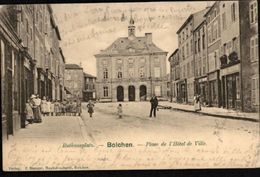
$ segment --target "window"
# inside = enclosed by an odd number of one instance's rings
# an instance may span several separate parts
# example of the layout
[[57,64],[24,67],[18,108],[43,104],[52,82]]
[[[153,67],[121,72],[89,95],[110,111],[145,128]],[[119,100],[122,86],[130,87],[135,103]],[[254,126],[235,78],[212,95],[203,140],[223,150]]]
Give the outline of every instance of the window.
[[128,61],[128,62],[131,66],[134,62],[133,58],[129,58]]
[[213,35],[212,39],[212,43],[216,38],[217,40],[218,34],[218,25],[217,21],[214,21],[213,27],[212,31],[213,29],[213,31],[212,37]]
[[106,79],[108,78],[108,69],[106,68],[104,68],[103,74],[103,78]]
[[250,57],[251,61],[255,61],[259,59],[258,46],[258,37],[257,35],[253,37],[251,37],[250,42]]
[[187,77],[190,77],[190,63],[187,63]]
[[200,45],[201,47],[200,43],[201,44],[200,40],[200,36],[198,39],[198,52],[200,52]]
[[186,46],[186,55],[189,56],[189,43],[187,41]]
[[122,59],[117,59],[117,64],[122,64]]
[[141,78],[145,77],[144,71],[144,67],[142,67],[139,69],[139,73],[140,77]]
[[129,77],[134,77],[134,68],[130,67],[132,68],[129,68],[128,73],[129,71]]
[[104,87],[103,88],[103,95],[104,97],[108,97],[108,87],[106,86]]
[[223,44],[223,54],[227,54],[227,44],[225,44],[227,43]]
[[191,38],[190,43],[190,50],[192,56],[193,48],[192,50],[193,46],[193,40]]
[[159,59],[160,58],[156,57],[154,59],[155,64],[159,64]]
[[186,65],[184,65],[183,68],[183,77],[186,77]]
[[222,29],[225,30],[227,26],[226,23],[226,14],[225,11],[222,15]]
[[237,37],[233,38],[232,43],[232,50],[237,52],[237,38],[235,38]]
[[157,96],[161,96],[161,86],[155,86],[155,95]]
[[189,35],[188,32],[188,27],[186,27],[186,38],[187,40]]
[[140,63],[143,64],[145,63],[145,58],[141,57],[143,58],[140,58]]
[[185,35],[183,30],[182,35],[182,39],[184,42],[185,38]]
[[211,43],[212,38],[211,27],[212,26],[208,27],[208,43]]
[[103,59],[102,63],[104,67],[105,66],[108,64],[108,63],[106,59]]
[[203,75],[206,74],[206,57],[204,57],[203,60]]
[[251,96],[252,104],[254,105],[258,105],[259,103],[259,99],[258,101],[259,95],[258,96],[259,92],[259,87],[258,78],[252,78],[251,83],[251,89],[252,91]]
[[235,3],[232,3],[231,8],[231,19],[233,23],[236,19],[236,12]]
[[185,55],[184,54],[185,50],[183,45],[182,50],[182,57],[184,61],[185,59]]
[[121,67],[119,70],[118,68],[117,78],[121,79],[122,77],[122,72]]
[[258,12],[257,5],[257,1],[252,1],[254,2],[250,2],[249,7],[250,5],[250,15],[249,13],[250,20],[250,24],[254,24],[254,23],[258,22],[258,14],[257,16]]
[[195,41],[195,54],[197,54],[197,41]]
[[158,77],[156,78],[160,77],[160,67],[155,67],[154,69],[155,77]]

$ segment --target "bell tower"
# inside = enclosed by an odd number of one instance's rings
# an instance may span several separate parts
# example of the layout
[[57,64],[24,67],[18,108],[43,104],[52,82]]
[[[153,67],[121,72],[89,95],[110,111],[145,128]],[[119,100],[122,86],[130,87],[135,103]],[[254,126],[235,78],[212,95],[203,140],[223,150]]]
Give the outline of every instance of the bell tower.
[[128,28],[128,38],[132,38],[135,37],[135,30],[134,21],[132,17],[132,8],[130,11],[131,14]]

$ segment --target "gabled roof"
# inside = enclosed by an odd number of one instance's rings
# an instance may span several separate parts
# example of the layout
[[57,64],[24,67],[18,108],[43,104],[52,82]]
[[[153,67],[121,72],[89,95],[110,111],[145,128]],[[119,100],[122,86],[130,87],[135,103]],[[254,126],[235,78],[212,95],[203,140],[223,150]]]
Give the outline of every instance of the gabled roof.
[[65,69],[82,69],[83,71],[83,68],[76,64],[65,64]]
[[96,77],[90,74],[84,72],[84,77],[92,78],[96,78]]
[[196,29],[197,26],[201,24],[201,23],[204,19],[205,12],[206,13],[207,13],[209,9],[209,7],[206,7],[206,8],[190,15],[178,30],[177,33],[178,34],[179,34],[181,30],[185,27],[187,23],[193,19],[194,19],[193,25],[193,29]]
[[109,47],[104,50],[101,50],[101,52],[94,56],[103,55],[124,54],[128,55],[135,54],[157,53],[164,52],[162,53],[167,53],[158,47],[152,42],[148,42],[146,37],[135,37],[135,38],[130,40],[128,37],[120,37],[112,43]]

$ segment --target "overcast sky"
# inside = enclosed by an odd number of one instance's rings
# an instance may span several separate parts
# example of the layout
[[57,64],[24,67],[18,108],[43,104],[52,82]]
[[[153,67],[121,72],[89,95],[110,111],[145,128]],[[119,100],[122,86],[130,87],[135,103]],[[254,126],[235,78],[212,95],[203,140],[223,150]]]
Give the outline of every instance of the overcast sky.
[[[127,28],[129,23],[130,11],[132,8],[133,17],[135,21],[136,31],[136,36],[144,36],[144,33],[151,32],[153,36],[153,42],[160,48],[168,52],[168,56],[178,47],[176,31],[177,31],[190,14],[203,9],[214,2],[200,1],[194,2],[187,2],[183,2],[133,3],[116,3],[82,4],[52,4],[55,19],[60,31],[62,40],[61,45],[67,63],[81,64],[85,72],[96,75],[96,60],[94,56],[96,54],[101,50],[105,49],[119,37],[127,37],[128,33],[128,29]],[[167,72],[169,72],[169,65],[167,61]]]

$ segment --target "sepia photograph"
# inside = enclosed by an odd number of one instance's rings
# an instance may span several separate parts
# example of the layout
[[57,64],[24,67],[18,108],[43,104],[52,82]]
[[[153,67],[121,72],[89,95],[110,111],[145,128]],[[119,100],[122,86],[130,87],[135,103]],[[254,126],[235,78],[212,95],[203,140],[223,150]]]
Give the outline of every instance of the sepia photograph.
[[258,0],[246,0],[244,1],[199,1],[95,3],[31,4],[0,4],[0,37],[1,83],[2,149],[2,158],[3,170],[7,172],[38,171],[75,171],[181,169],[260,168],[259,59],[258,32]]

